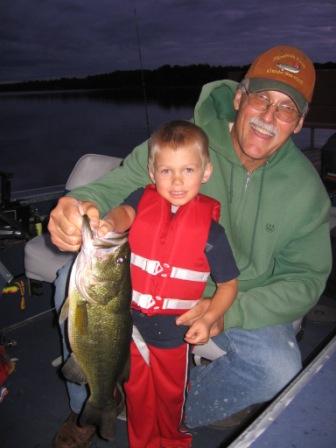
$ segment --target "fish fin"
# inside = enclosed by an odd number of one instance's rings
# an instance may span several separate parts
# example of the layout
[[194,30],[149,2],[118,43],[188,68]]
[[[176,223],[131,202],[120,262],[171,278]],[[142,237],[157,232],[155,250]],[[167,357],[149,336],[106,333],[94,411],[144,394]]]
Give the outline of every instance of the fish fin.
[[122,370],[120,374],[118,376],[118,383],[122,384],[125,382],[129,379],[130,369],[130,354],[128,354],[128,355]]
[[69,312],[69,297],[67,297],[63,305],[62,304],[61,310],[59,316],[59,323],[62,324],[64,323],[68,316]]
[[115,403],[110,403],[103,407],[98,407],[91,403],[90,398],[89,398],[79,419],[79,423],[81,426],[92,425],[97,426],[99,433],[101,437],[107,440],[113,440],[115,437],[115,424],[117,415]]
[[75,353],[72,353],[65,363],[61,369],[61,371],[65,378],[70,381],[79,384],[85,384],[87,383],[87,379],[74,354]]
[[124,411],[125,407],[125,393],[122,384],[121,384],[118,382],[117,382],[115,387],[114,394],[114,398],[116,402],[116,415],[118,416]]
[[88,322],[87,303],[86,301],[82,300],[77,302],[76,307],[74,319],[74,325],[75,327],[81,335],[87,333]]

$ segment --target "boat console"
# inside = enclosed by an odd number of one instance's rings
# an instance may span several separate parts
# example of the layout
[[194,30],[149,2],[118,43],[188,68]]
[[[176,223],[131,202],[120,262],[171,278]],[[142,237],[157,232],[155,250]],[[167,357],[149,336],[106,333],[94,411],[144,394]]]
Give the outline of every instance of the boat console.
[[32,236],[30,225],[33,217],[31,207],[19,201],[11,201],[11,183],[12,173],[9,173],[0,171],[1,184],[0,199],[0,239],[19,238],[27,239]]

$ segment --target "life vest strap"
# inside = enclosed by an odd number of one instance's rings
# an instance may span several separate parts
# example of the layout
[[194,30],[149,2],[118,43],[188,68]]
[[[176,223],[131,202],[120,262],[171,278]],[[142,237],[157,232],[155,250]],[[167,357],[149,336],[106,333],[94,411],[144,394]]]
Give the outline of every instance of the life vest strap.
[[163,277],[167,277],[185,280],[200,282],[206,282],[209,276],[209,272],[205,272],[192,270],[171,266],[167,263],[161,263],[157,260],[152,260],[133,253],[131,253],[131,258],[130,262],[135,266],[143,270],[151,275],[159,275]]
[[132,295],[132,301],[137,304],[140,308],[147,309],[154,307],[154,309],[160,309],[164,310],[168,309],[181,310],[188,310],[192,308],[197,304],[198,300],[177,299],[171,298],[162,298],[158,296],[154,297],[149,294],[143,294],[137,291],[133,290]]

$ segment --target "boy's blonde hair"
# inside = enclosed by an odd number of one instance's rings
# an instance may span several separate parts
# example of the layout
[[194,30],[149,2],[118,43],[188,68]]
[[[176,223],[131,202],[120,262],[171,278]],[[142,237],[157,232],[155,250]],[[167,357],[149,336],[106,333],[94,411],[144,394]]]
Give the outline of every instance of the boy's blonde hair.
[[155,131],[152,134],[148,142],[148,166],[149,170],[154,170],[154,163],[156,154],[163,148],[168,147],[174,150],[178,150],[179,148],[192,145],[199,149],[200,156],[202,160],[202,165],[205,169],[206,164],[210,162],[209,150],[208,148],[209,142],[206,133],[198,126],[190,122],[181,120],[176,120],[164,124]]

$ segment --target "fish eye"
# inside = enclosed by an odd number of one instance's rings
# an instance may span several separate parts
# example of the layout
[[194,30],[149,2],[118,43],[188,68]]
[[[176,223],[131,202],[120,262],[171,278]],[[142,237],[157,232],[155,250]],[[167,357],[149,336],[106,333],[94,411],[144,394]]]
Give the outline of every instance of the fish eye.
[[124,261],[124,257],[118,257],[116,261],[117,264],[120,264],[124,263],[125,259]]

